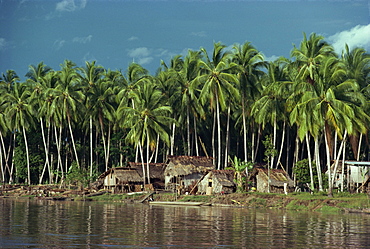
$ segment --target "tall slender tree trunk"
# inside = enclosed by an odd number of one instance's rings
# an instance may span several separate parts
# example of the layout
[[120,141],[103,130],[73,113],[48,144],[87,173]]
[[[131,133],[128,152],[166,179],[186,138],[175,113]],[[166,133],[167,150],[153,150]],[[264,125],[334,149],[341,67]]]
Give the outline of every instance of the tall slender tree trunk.
[[315,156],[314,154],[315,159],[317,174],[318,178],[319,190],[320,192],[323,191],[322,178],[321,165],[320,160],[319,141],[318,136],[315,136],[314,141],[315,139],[315,147],[314,152],[315,150]]
[[228,107],[227,119],[226,136],[225,154],[225,160],[224,167],[225,169],[228,165],[228,158],[229,142],[229,131],[230,115],[230,104]]
[[26,131],[24,127],[23,128],[23,133],[25,145],[26,152],[27,168],[27,175],[28,173],[27,184],[30,185],[31,185],[31,174],[30,169],[29,152],[27,140]]
[[68,125],[69,129],[72,142],[74,154],[75,154],[75,158],[78,168],[80,168],[80,165],[78,156],[75,143],[74,138],[73,132],[72,130],[71,123],[69,115],[67,115],[68,123]]
[[191,154],[191,148],[190,133],[190,119],[189,114],[190,116],[189,107],[188,105],[187,107],[187,112],[186,110],[187,116],[186,120],[187,128],[187,155],[190,156]]
[[313,170],[312,163],[312,158],[310,148],[309,134],[307,133],[305,137],[306,138],[307,150],[309,163],[310,179],[311,182],[310,187],[313,192],[315,188],[314,185]]
[[337,169],[339,164],[339,159],[344,147],[345,141],[347,138],[347,131],[346,129],[340,146],[340,147],[338,152],[336,156],[335,164],[333,172],[333,176],[331,178],[331,184],[329,186],[330,189],[329,192],[332,193],[332,190],[334,186],[334,182],[336,178]]
[[[245,108],[245,104],[243,99],[242,102],[242,110],[243,128],[243,138],[244,156],[244,161],[247,162],[248,160],[248,156],[247,139],[247,132],[246,121]],[[251,142],[254,143],[254,141]],[[253,159],[253,154],[252,157]],[[252,150],[253,152],[253,149]]]
[[284,120],[283,124],[282,139],[280,149],[279,155],[277,161],[277,169],[278,167],[278,166],[281,162],[281,158],[283,149],[284,147],[285,135],[286,121]]
[[150,184],[150,170],[149,172],[150,168],[149,170],[150,159],[149,155],[150,143],[149,134],[147,134],[147,148],[146,152],[147,164],[147,183]]
[[145,167],[145,166],[142,147],[140,141],[139,142],[137,147],[139,148],[139,149],[141,157],[142,168],[143,176],[143,184],[145,185],[146,178]]
[[193,116],[194,128],[195,143],[196,155],[197,156],[199,156],[199,150],[198,139],[197,128],[197,124],[195,115]]
[[363,135],[361,132],[360,136],[358,146],[356,160],[359,161],[360,159],[360,154],[362,141]]
[[344,142],[343,154],[342,161],[342,170],[341,174],[342,172],[341,179],[341,192],[344,192],[344,180],[345,176],[344,172],[345,168],[345,158],[346,154],[345,151],[346,153],[345,147],[346,149],[346,142]]
[[172,132],[171,139],[170,154],[173,155],[174,155],[174,148],[175,132],[176,126],[175,121],[172,125]]
[[222,141],[221,140],[221,128],[220,115],[220,111],[219,104],[218,95],[216,95],[216,106],[217,120],[218,128],[217,126],[218,138],[218,155],[217,169],[220,170],[221,168],[221,159],[222,155],[221,146]]
[[214,113],[214,117],[212,131],[212,150],[213,164],[216,168],[217,167],[216,163],[216,159],[215,144],[215,137],[216,121],[216,112],[212,112]]
[[326,131],[326,126],[324,126],[325,132],[324,131],[325,141],[327,162],[328,174],[328,196],[330,197],[334,196],[332,194],[331,180],[332,176],[331,172],[330,155],[329,140],[328,135]]
[[90,133],[90,178],[92,177],[93,173],[93,121],[92,116],[89,117],[90,121],[89,123]]
[[[275,114],[273,129],[274,136],[273,141],[273,147],[274,151],[276,149],[277,133],[277,118]],[[271,168],[273,168],[274,162],[275,157],[272,154],[271,159]],[[276,167],[277,169],[277,165],[276,163]]]
[[42,117],[40,120],[40,122],[41,130],[45,153],[45,162],[42,173],[39,180],[39,184],[41,184],[43,179],[44,174],[46,170],[46,168],[50,167],[49,162],[49,153],[47,143],[45,137],[43,121]]

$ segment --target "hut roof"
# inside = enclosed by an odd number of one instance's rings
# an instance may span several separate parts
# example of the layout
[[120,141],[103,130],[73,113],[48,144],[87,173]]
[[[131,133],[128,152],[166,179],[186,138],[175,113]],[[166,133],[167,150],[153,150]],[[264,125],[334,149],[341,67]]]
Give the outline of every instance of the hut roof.
[[[289,186],[294,186],[294,183],[287,173],[284,170],[280,169],[270,169],[270,185],[273,186],[280,187],[284,186],[284,183],[288,183]],[[254,168],[249,178],[257,177],[255,176],[258,174],[260,174],[264,176],[263,179],[267,181],[268,179],[268,169],[267,169],[259,167],[258,168]]]
[[[155,178],[159,179],[164,180],[164,170],[165,164],[163,163],[150,163],[149,166],[149,170],[150,178],[154,179]],[[143,175],[142,164],[141,162],[129,162],[128,164],[130,168],[135,169],[136,169],[139,174],[142,178]],[[145,162],[145,172],[147,166]]]
[[115,168],[112,168],[106,171],[100,175],[98,179],[103,179],[108,175],[112,173],[113,174],[118,178],[120,182],[142,182],[143,180],[136,169],[129,168],[125,167],[119,167]]
[[231,187],[235,186],[234,179],[234,171],[232,170],[212,170],[211,172],[213,175],[213,177],[217,178],[218,181],[222,186]]
[[166,163],[165,175],[179,176],[184,175],[189,175],[193,173],[205,173],[209,171],[214,169],[213,160],[214,159],[210,157],[192,156],[168,156]]

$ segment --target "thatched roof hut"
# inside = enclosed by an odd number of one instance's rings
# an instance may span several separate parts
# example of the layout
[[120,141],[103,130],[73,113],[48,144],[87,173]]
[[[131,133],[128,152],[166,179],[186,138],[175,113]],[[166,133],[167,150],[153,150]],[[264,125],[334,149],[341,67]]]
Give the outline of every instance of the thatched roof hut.
[[[155,179],[162,180],[164,183],[164,172],[165,164],[163,163],[150,163],[149,166],[149,173],[150,179]],[[128,165],[130,168],[135,169],[136,169],[140,176],[143,177],[143,170],[142,163],[140,162],[129,162]],[[145,163],[144,162],[145,173],[147,169],[147,164]]]
[[[286,185],[288,189],[288,190],[292,190],[294,187],[294,183],[293,181],[285,171],[281,169],[270,169],[270,192],[275,193],[284,193],[284,186]],[[258,192],[268,192],[268,179],[269,181],[268,173],[268,169],[260,167],[255,167],[249,177],[249,180],[251,180],[256,188]]]
[[124,190],[125,186],[127,191],[131,190],[130,189],[129,185],[143,184],[143,179],[139,174],[136,169],[129,168],[125,167],[118,167],[116,168],[112,168],[106,171],[99,176],[98,180],[103,180],[104,182],[104,188],[113,188],[117,187],[121,190]]
[[198,185],[198,192],[203,194],[205,193],[209,194],[220,193],[230,193],[235,192],[236,188],[236,185],[234,181],[234,171],[232,170],[212,170],[202,179]]
[[168,156],[166,163],[166,167],[164,171],[165,179],[165,184],[168,189],[169,183],[174,183],[175,185],[179,185],[184,189],[193,184],[202,178],[205,174],[214,169],[213,158],[208,157],[192,156]]
[[165,175],[168,176],[184,176],[189,175],[193,173],[206,173],[214,169],[213,160],[214,159],[209,157],[193,156],[168,156],[166,163]]

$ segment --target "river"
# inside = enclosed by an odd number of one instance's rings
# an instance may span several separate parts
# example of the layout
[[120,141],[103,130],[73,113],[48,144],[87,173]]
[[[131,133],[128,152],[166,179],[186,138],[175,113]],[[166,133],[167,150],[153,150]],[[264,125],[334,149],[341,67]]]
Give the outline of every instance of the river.
[[163,206],[140,204],[133,204],[97,202],[67,201],[54,201],[0,198],[0,248],[7,248],[368,248],[370,244],[370,215],[358,214],[326,214],[277,210],[263,210],[243,208],[217,207]]

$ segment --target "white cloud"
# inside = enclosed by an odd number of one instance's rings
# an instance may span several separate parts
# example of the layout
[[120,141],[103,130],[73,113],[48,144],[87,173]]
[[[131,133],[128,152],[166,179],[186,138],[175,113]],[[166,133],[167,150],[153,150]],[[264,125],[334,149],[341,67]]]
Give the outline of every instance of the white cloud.
[[5,47],[7,43],[5,39],[4,38],[0,38],[0,50],[3,50]]
[[138,48],[132,49],[128,51],[128,56],[133,58],[137,63],[141,65],[148,64],[153,60],[153,57],[151,56],[152,52],[148,48],[144,47],[140,47]]
[[62,0],[62,1],[57,3],[56,6],[56,10],[59,11],[64,11],[71,12],[76,11],[76,10],[85,8],[87,3],[87,0],[81,0],[77,1],[73,0]]
[[149,49],[145,47],[140,47],[135,49],[129,50],[128,55],[131,57],[146,57],[150,55]]
[[92,36],[93,35],[89,35],[85,37],[74,37],[72,41],[73,42],[87,44],[85,43],[91,42]]
[[267,61],[274,61],[280,58],[280,56],[273,55],[271,56],[265,57],[264,60]]
[[344,48],[345,48],[345,44],[348,44],[349,48],[352,49],[357,47],[361,47],[369,51],[370,49],[370,24],[366,25],[358,25],[349,30],[344,30],[346,31],[339,32],[329,37],[328,38],[327,40],[332,44],[334,48],[337,53],[341,53]]
[[55,41],[53,45],[53,47],[57,48],[56,49],[56,50],[60,50],[64,45],[66,42],[65,40],[61,40],[59,39]]
[[132,41],[140,39],[139,38],[135,36],[130,36],[132,37],[128,38],[128,41]]
[[142,65],[149,64],[151,61],[152,63],[153,57],[145,57],[143,58],[139,58],[137,62],[138,64]]
[[192,36],[203,37],[207,37],[206,32],[205,31],[202,31],[198,32],[192,32],[191,34]]

